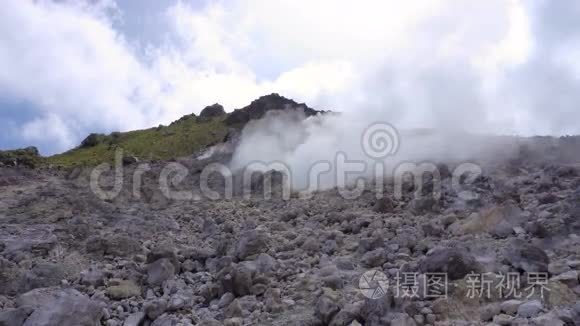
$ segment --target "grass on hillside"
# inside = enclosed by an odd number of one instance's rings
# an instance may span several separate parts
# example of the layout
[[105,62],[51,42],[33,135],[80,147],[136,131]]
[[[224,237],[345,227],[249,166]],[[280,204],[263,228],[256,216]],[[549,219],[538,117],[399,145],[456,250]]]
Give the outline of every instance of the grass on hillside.
[[30,147],[26,148],[12,150],[0,151],[0,165],[15,166],[25,166],[31,168],[36,167],[43,164],[43,158],[39,155],[38,150],[34,147]]
[[181,119],[168,126],[133,131],[122,133],[113,133],[107,136],[101,135],[96,136],[94,142],[88,145],[82,145],[69,151],[46,158],[47,165],[66,167],[79,166],[93,166],[105,162],[113,162],[116,148],[122,149],[125,156],[131,155],[141,160],[158,160],[190,155],[204,148],[220,141],[224,138],[228,130],[221,117],[210,120],[206,120],[191,116],[185,119]]

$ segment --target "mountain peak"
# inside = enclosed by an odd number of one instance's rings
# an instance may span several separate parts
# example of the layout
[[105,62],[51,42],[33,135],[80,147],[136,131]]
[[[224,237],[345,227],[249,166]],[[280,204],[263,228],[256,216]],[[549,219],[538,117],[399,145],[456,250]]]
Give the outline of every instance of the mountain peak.
[[242,125],[248,122],[248,121],[262,118],[268,111],[277,110],[297,110],[302,109],[307,116],[311,116],[321,112],[309,107],[303,103],[298,103],[291,99],[289,99],[276,93],[262,96],[252,102],[247,106],[243,108],[235,110],[229,114],[225,121],[226,125]]

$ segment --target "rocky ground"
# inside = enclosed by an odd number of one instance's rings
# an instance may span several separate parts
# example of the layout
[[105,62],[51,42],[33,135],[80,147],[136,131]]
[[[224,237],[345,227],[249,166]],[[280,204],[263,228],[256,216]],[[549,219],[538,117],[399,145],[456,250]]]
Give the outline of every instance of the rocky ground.
[[[319,325],[580,325],[580,165],[576,165],[580,146],[576,138],[532,139],[512,157],[499,159],[485,167],[484,174],[469,186],[475,197],[453,190],[450,178],[444,178],[442,199],[414,196],[410,184],[403,199],[394,198],[392,186],[387,186],[386,196],[377,200],[372,190],[353,200],[344,200],[335,190],[319,191],[307,200],[294,195],[290,200],[253,198],[245,199],[238,195],[228,200],[179,201],[166,199],[158,188],[158,175],[166,162],[151,163],[151,171],[145,173],[142,187],[133,194],[132,173],[138,164],[127,165],[122,193],[112,200],[101,200],[91,192],[88,182],[89,170],[59,171],[0,167],[0,325]],[[360,290],[360,276],[371,269],[385,274],[389,284],[373,300]],[[447,273],[447,295],[427,293],[427,280],[437,273]],[[194,182],[203,166],[212,160],[228,161],[226,156],[206,160],[184,159],[179,161],[191,171]],[[502,289],[503,277],[509,275],[520,284]],[[473,275],[483,275],[479,286],[474,286]],[[372,288],[385,283],[370,282]]]

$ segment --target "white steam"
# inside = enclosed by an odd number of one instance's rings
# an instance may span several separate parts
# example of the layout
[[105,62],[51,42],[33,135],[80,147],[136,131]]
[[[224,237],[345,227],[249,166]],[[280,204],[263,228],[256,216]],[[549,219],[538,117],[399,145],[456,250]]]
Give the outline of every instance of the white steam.
[[[305,190],[309,185],[317,189],[324,189],[352,184],[359,176],[368,180],[375,177],[375,167],[378,162],[386,168],[381,174],[382,178],[396,175],[395,171],[404,163],[420,164],[425,163],[436,165],[440,163],[450,163],[455,165],[468,162],[482,162],[497,155],[500,149],[509,151],[504,138],[473,134],[455,129],[429,129],[399,130],[388,122],[388,117],[384,116],[354,114],[354,112],[323,114],[306,118],[303,113],[295,111],[271,111],[263,119],[252,121],[243,129],[240,141],[232,157],[231,168],[235,170],[281,170],[278,164],[282,163],[290,174],[292,185],[295,190]],[[312,181],[309,177],[323,171],[318,180]],[[346,176],[344,185],[339,181],[340,175]],[[344,159],[341,165],[341,155]]]

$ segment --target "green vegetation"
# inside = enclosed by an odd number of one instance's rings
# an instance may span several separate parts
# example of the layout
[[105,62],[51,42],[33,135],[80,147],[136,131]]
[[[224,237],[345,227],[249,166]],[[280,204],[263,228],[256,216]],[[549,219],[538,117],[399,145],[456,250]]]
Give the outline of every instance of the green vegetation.
[[114,132],[109,135],[97,134],[91,134],[76,148],[69,151],[46,158],[47,164],[64,167],[79,166],[93,166],[105,162],[112,162],[114,158],[116,149],[122,149],[125,156],[134,156],[142,160],[156,160],[167,159],[190,155],[204,148],[220,141],[226,136],[228,128],[221,117],[210,119],[201,119],[193,115],[188,115],[168,126],[161,126],[154,128],[125,132]]
[[0,165],[13,166],[24,166],[32,168],[39,166],[45,160],[40,156],[36,147],[27,147],[27,148],[11,150],[4,151],[0,151]]

